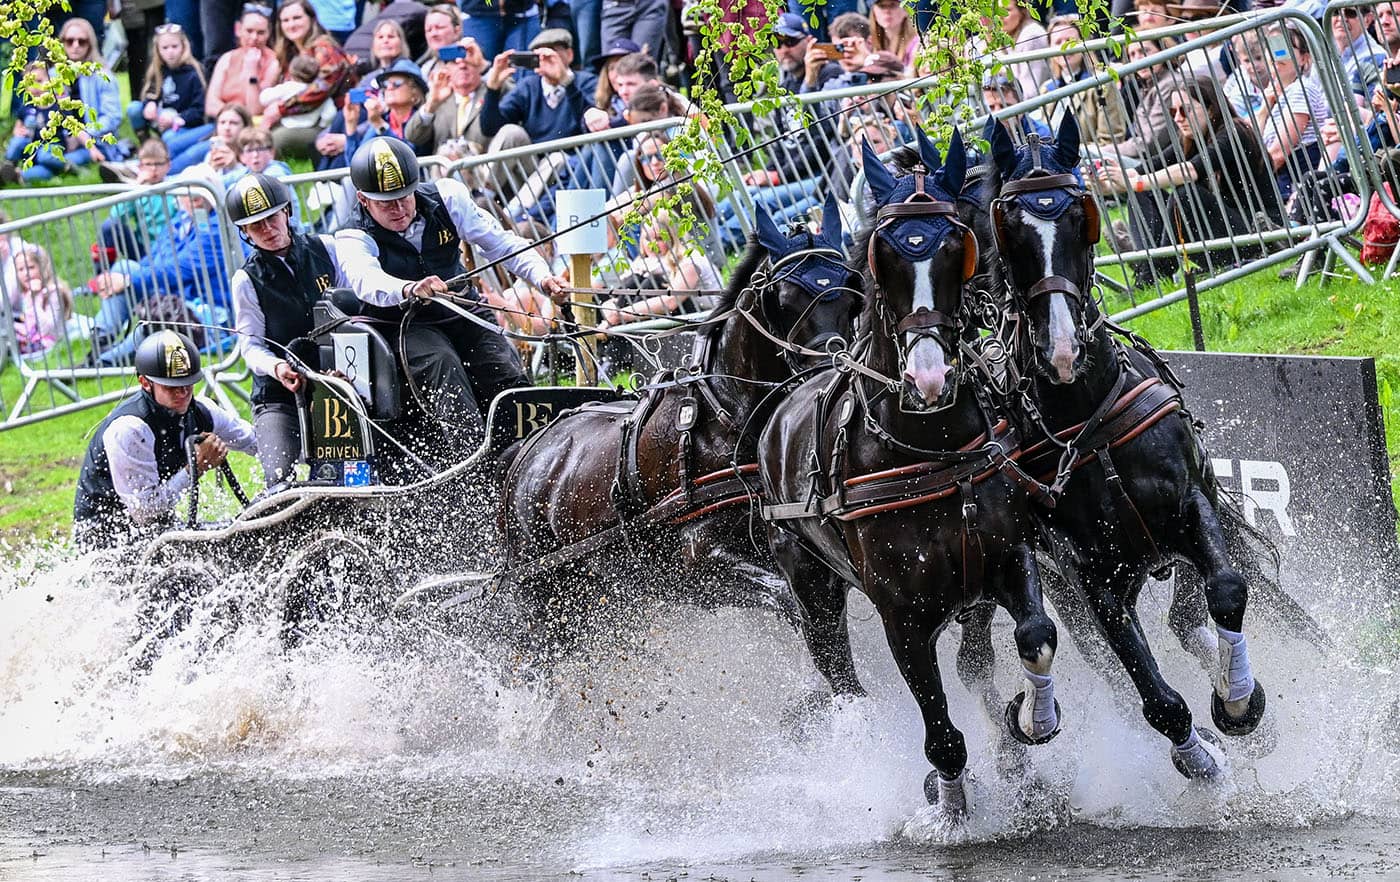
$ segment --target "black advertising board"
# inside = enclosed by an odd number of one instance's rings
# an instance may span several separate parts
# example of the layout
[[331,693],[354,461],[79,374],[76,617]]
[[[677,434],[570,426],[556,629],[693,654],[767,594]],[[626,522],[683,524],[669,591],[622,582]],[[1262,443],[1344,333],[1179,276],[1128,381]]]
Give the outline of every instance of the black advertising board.
[[1277,543],[1284,557],[1284,585],[1305,602],[1350,595],[1360,609],[1375,610],[1398,597],[1396,522],[1373,359],[1182,352],[1163,353],[1184,382],[1187,406],[1205,425],[1204,436],[1221,485],[1244,494],[1246,518]]

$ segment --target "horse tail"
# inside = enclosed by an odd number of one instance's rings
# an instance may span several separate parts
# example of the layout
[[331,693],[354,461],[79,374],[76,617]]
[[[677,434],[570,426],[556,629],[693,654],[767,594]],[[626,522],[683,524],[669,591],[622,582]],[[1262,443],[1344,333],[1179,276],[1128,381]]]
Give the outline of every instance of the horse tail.
[[1307,641],[1320,648],[1329,649],[1335,644],[1315,618],[1291,595],[1283,588],[1280,581],[1281,555],[1277,546],[1270,538],[1246,519],[1239,493],[1217,486],[1217,512],[1230,558],[1240,570],[1249,586],[1250,599],[1273,620],[1286,626],[1294,636]]

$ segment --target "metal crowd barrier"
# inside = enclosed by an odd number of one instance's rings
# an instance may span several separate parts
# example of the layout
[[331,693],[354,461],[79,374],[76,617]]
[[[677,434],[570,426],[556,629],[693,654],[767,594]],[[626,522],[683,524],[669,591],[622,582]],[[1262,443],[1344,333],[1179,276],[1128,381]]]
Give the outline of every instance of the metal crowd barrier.
[[[193,329],[202,343],[205,373],[214,394],[228,404],[227,391],[218,376],[237,360],[234,337],[221,329],[232,325],[229,277],[240,258],[237,243],[223,217],[220,193],[206,185],[166,183],[138,190],[126,186],[100,198],[41,211],[0,224],[0,236],[12,256],[0,278],[0,310],[9,333],[3,344],[16,371],[6,371],[5,387],[20,381],[0,428],[12,428],[123,397],[135,382],[132,367],[138,321],[188,330],[187,322],[209,326]],[[59,199],[90,192],[87,188],[58,188],[33,199]],[[104,298],[98,279],[113,283],[119,277],[128,284]],[[192,214],[179,208],[181,199],[188,199]]]
[[[454,175],[480,194],[480,203],[530,239],[552,230],[552,198],[557,189],[604,189],[618,208],[608,251],[594,257],[592,282],[606,289],[664,287],[682,255],[695,266],[707,263],[721,285],[743,247],[758,205],[781,223],[800,220],[819,208],[827,192],[837,193],[852,229],[861,221],[864,196],[857,151],[863,137],[876,138],[889,148],[908,138],[921,119],[917,98],[929,77],[798,96],[774,118],[755,114],[750,105],[734,105],[739,131],[713,125],[707,162],[721,165],[728,191],[690,198],[700,223],[683,234],[676,223],[628,224],[621,218],[638,179],[659,171],[636,162],[682,120],[673,118],[457,160],[424,159],[429,176]],[[1152,191],[1100,194],[1106,230],[1096,263],[1101,283],[1129,296],[1134,306],[1117,316],[1121,321],[1186,297],[1182,261],[1189,261],[1196,290],[1205,290],[1301,256],[1300,285],[1318,255],[1345,263],[1366,282],[1373,278],[1343,244],[1359,230],[1373,191],[1395,210],[1370,149],[1346,150],[1351,175],[1322,158],[1320,149],[1289,152],[1264,188],[1227,177],[1218,192],[1188,185]],[[1136,41],[1174,40],[1157,52],[1115,52],[1112,38],[1002,56],[1011,71],[1076,55],[1089,59],[1086,75],[1060,88],[994,109],[1002,120],[1037,120],[1053,128],[1064,108],[1120,100],[1123,93],[1168,109],[1186,72],[1203,73],[1232,104],[1249,111],[1262,88],[1283,89],[1287,67],[1304,69],[1334,120],[1337,143],[1363,145],[1364,129],[1334,45],[1316,21],[1294,10],[1279,9],[1188,23],[1136,35]],[[1,429],[116,397],[132,382],[128,367],[86,367],[83,344],[65,338],[43,362],[26,362],[13,339],[6,345],[26,384]],[[111,187],[116,193],[79,205],[55,207],[0,226],[0,235],[19,232],[61,256],[60,276],[80,282],[83,249],[95,239],[108,209],[156,193]],[[343,170],[287,177],[299,198],[301,221],[310,231],[331,233],[347,224],[355,199]],[[1169,115],[1149,148],[1126,150],[1127,138],[1086,132],[1082,168],[1089,174],[1103,161],[1121,165],[1182,153],[1186,146]],[[1256,114],[1228,132],[1221,151],[1239,153],[1249,140],[1270,144],[1280,133],[1267,114]],[[243,394],[232,347],[221,342],[208,371],[217,395]],[[61,188],[42,191],[0,191],[0,206],[36,204],[19,200],[59,200],[93,192],[95,188]],[[989,111],[983,95],[973,95],[957,114],[966,133],[976,134]],[[216,307],[217,290],[206,267],[187,299]],[[241,263],[241,251],[218,206],[228,272]],[[1220,196],[1241,211],[1231,227],[1212,215]],[[503,274],[486,274],[481,283],[504,289],[511,281]],[[771,168],[780,171],[778,186],[755,185]],[[134,238],[150,246],[160,238],[138,227]],[[1210,136],[1198,126],[1189,131],[1194,144]],[[1340,0],[1327,10],[1329,18],[1354,1]],[[78,311],[92,311],[93,299],[84,294]],[[749,149],[774,133],[784,136],[774,143]],[[1207,173],[1224,171],[1207,161]]]

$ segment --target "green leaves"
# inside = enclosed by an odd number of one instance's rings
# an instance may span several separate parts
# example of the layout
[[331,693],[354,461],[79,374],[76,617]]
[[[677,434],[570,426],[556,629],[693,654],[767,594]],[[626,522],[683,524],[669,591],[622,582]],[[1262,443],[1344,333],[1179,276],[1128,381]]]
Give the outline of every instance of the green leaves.
[[[23,163],[30,164],[40,146],[54,144],[69,136],[84,138],[86,126],[95,120],[97,111],[71,96],[72,86],[79,77],[104,71],[101,65],[91,62],[74,62],[69,60],[45,13],[56,6],[68,7],[64,0],[10,0],[0,8],[0,41],[10,44],[11,53],[0,75],[27,104],[40,107],[55,106],[61,112],[53,114],[44,128],[27,148]],[[48,69],[47,80],[43,82],[32,70],[33,64],[41,64]],[[31,54],[37,59],[34,63],[28,61]],[[104,140],[109,142],[113,140],[109,134]]]

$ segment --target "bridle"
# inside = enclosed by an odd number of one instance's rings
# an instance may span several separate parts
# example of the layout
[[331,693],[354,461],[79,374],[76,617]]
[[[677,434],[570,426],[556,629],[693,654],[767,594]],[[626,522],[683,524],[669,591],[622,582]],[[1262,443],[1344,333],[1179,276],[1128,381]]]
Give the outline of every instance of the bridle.
[[[1087,298],[1093,295],[1088,279],[1081,285],[1063,276],[1053,275],[1042,278],[1024,291],[1017,287],[1006,259],[1006,215],[1013,202],[1026,194],[1065,191],[1080,205],[1085,217],[1084,242],[1091,247],[1100,240],[1100,211],[1093,195],[1083,188],[1079,178],[1073,173],[1039,175],[1012,180],[1002,185],[1000,193],[991,203],[991,220],[1003,276],[1016,312],[1023,316],[1038,298],[1058,293],[1065,296],[1079,315],[1081,343],[1086,346],[1105,318],[1103,309],[1098,309],[1098,318],[1092,326],[1087,326],[1083,320]],[[1033,164],[1032,171],[1044,171],[1040,136],[1034,132],[1026,137]],[[1092,278],[1092,261],[1090,261],[1090,278]]]
[[[833,301],[843,293],[852,293],[858,305],[864,298],[863,292],[845,283],[851,272],[846,267],[846,255],[836,247],[812,245],[776,258],[770,256],[755,272],[749,284],[736,300],[735,310],[757,331],[780,349],[791,370],[796,373],[804,369],[799,358],[828,358],[836,352],[846,350],[849,341],[830,331],[816,330],[799,342],[798,333],[810,322],[813,311],[820,303]],[[808,304],[784,332],[782,318],[776,300],[779,284],[790,281],[808,295]],[[812,258],[833,264],[833,278],[818,277],[809,282],[799,276],[799,269]],[[759,314],[753,313],[755,304]]]
[[[884,287],[880,280],[874,245],[880,234],[904,219],[917,218],[937,218],[945,220],[963,237],[963,261],[961,283],[965,284],[976,274],[979,254],[975,234],[960,220],[953,202],[938,199],[925,190],[925,174],[917,171],[914,175],[915,191],[905,200],[880,207],[877,212],[876,223],[867,243],[867,262],[875,283],[873,295],[876,299],[876,306],[899,354],[898,374],[902,376],[910,351],[925,337],[933,338],[951,357],[950,362],[956,368],[967,321],[963,307],[964,299],[959,296],[959,308],[952,314],[922,306],[900,319],[895,319],[883,294]],[[957,376],[952,387],[956,390],[947,403],[935,408],[925,408],[918,413],[931,413],[952,406],[956,400]],[[892,387],[901,382],[888,378]],[[904,398],[901,394],[898,399],[902,410]]]

